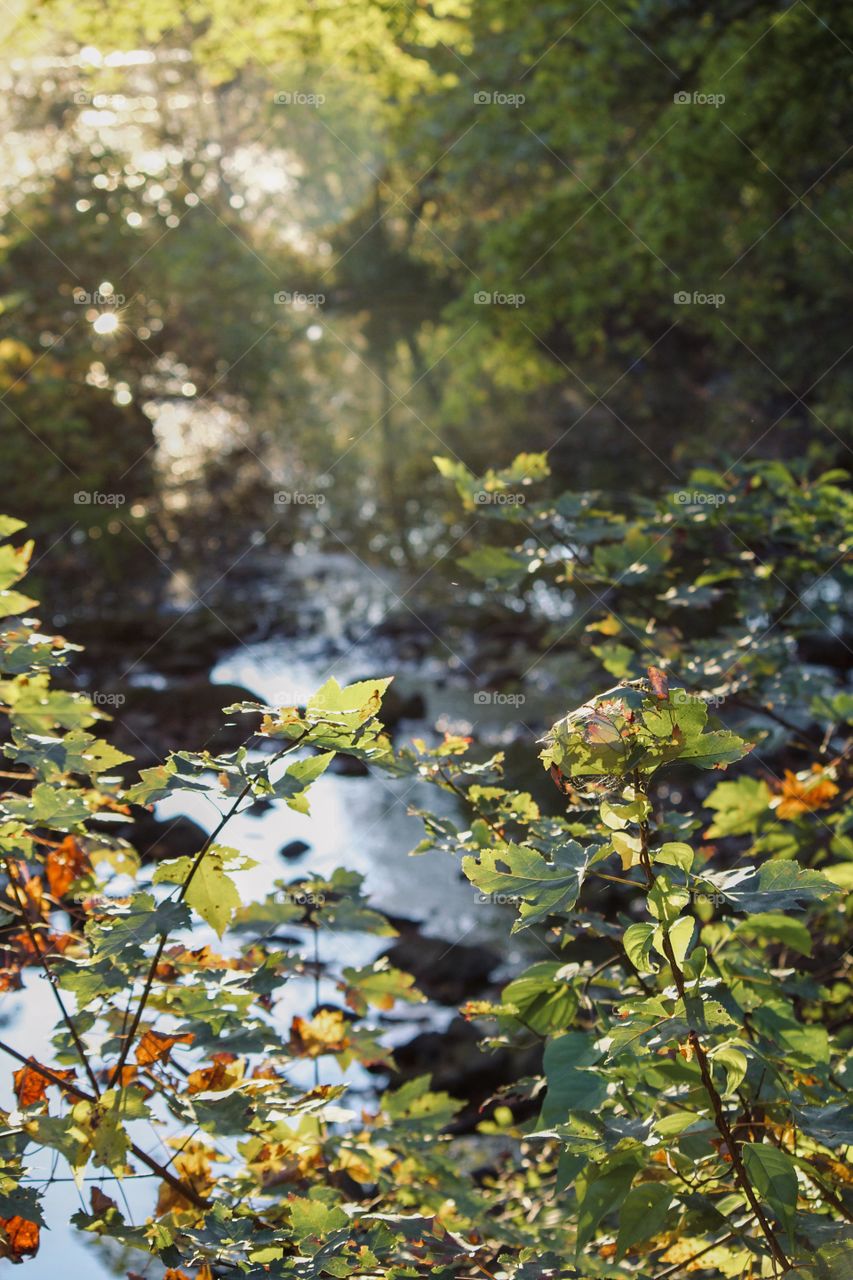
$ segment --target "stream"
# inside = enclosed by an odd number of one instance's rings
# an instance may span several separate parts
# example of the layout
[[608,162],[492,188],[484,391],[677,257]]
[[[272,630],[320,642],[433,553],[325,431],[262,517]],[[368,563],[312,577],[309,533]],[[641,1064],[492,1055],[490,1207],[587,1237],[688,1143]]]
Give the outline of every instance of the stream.
[[[497,700],[485,702],[470,667],[433,632],[428,653],[408,638],[383,632],[381,624],[399,604],[401,587],[348,554],[304,551],[267,576],[261,596],[298,599],[301,624],[296,634],[279,635],[274,624],[264,638],[237,643],[213,662],[208,678],[215,685],[242,685],[263,702],[280,705],[302,702],[332,675],[343,683],[368,676],[399,673],[393,685],[405,711],[394,733],[399,744],[419,735],[434,740],[445,731],[470,733],[495,748],[520,742],[525,757],[535,760],[533,723],[547,714],[547,686],[539,706]],[[454,799],[410,778],[389,779],[373,771],[362,777],[329,770],[311,788],[311,815],[298,814],[281,803],[240,812],[229,824],[223,840],[249,854],[257,865],[236,877],[244,901],[265,896],[275,879],[344,867],[361,872],[372,904],[392,916],[419,923],[423,934],[442,940],[441,960],[457,949],[460,961],[470,947],[494,950],[499,960],[491,980],[507,978],[531,954],[530,945],[509,940],[512,909],[483,902],[452,860],[437,853],[408,857],[422,836],[421,822],[408,811],[413,805],[453,812]],[[63,1273],[100,1280],[134,1270],[152,1280],[163,1274],[158,1263],[88,1243],[78,1230],[57,1227],[88,1201],[88,1185],[81,1192],[72,1181],[54,1182],[45,1196],[45,1217],[54,1227],[43,1232],[39,1257],[27,1265],[34,1280]],[[55,1013],[47,983],[31,969],[23,991],[6,993],[0,1018],[18,1044],[38,1058],[50,1058],[49,1036]],[[423,1029],[444,1029],[455,1013],[450,1002],[401,1006],[383,1020],[387,1043],[398,1047]],[[389,945],[389,939],[321,932],[320,960],[357,965],[368,963]],[[202,793],[188,793],[157,804],[156,817],[167,822],[184,815],[209,832],[218,817],[213,802]],[[156,1182],[144,1177],[126,1179],[120,1191],[107,1179],[102,1185],[136,1221],[147,1216]],[[293,1014],[312,1007],[314,982],[294,980],[282,992],[274,1016],[285,1031]],[[134,689],[168,690],[170,677],[156,668],[157,651],[131,664]],[[357,1090],[371,1091],[377,1081],[360,1068],[346,1073]],[[294,862],[281,858],[280,850],[295,840],[309,846]],[[139,1138],[163,1154],[162,1133],[150,1127]],[[320,1000],[341,1001],[332,981],[320,981]],[[193,930],[193,944],[218,941],[202,927]],[[3,1105],[12,1103],[10,1071],[2,1083]],[[323,1066],[325,1081],[341,1079],[335,1062]],[[45,1152],[39,1175],[50,1175],[50,1153]],[[98,1171],[89,1168],[86,1181],[99,1182]]]

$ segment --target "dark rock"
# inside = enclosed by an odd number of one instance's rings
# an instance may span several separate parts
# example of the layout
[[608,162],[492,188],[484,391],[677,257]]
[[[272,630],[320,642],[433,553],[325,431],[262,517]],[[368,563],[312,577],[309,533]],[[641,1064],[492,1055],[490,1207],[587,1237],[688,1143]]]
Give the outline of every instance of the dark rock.
[[173,682],[161,689],[145,686],[128,686],[122,692],[124,703],[111,711],[114,717],[106,735],[120,749],[133,756],[138,769],[160,763],[170,751],[185,750],[199,751],[205,749],[217,753],[234,750],[250,736],[255,723],[249,716],[224,716],[222,708],[236,702],[257,700],[252,692],[238,685],[214,684],[202,676]]
[[456,1007],[465,1000],[480,995],[488,984],[492,973],[501,962],[500,956],[486,947],[468,945],[425,936],[416,930],[405,934],[385,951],[391,965],[414,975],[417,985],[428,998],[442,1004]]
[[402,720],[418,720],[423,719],[426,713],[426,706],[425,701],[421,693],[417,692],[407,694],[399,691],[393,683],[384,695],[378,717],[387,730],[393,731]]
[[310,844],[300,839],[295,839],[284,845],[279,851],[279,856],[288,861],[294,861],[304,856],[311,848]]
[[541,1070],[542,1047],[538,1044],[522,1049],[504,1048],[486,1053],[479,1048],[482,1032],[458,1016],[452,1020],[444,1031],[433,1030],[420,1033],[407,1043],[394,1049],[395,1072],[391,1077],[391,1087],[396,1087],[408,1080],[424,1074],[431,1076],[431,1088],[436,1091],[445,1090],[452,1096],[469,1104],[452,1125],[455,1131],[471,1131],[483,1117],[479,1107],[499,1089],[524,1077],[535,1075]]
[[369,766],[361,759],[345,753],[339,753],[332,759],[327,771],[343,776],[360,777],[369,776]]
[[109,830],[110,835],[117,835],[129,841],[145,861],[155,861],[196,854],[204,846],[208,835],[201,826],[183,814],[171,819],[158,819],[146,809],[134,806],[133,820],[118,827],[110,823]]

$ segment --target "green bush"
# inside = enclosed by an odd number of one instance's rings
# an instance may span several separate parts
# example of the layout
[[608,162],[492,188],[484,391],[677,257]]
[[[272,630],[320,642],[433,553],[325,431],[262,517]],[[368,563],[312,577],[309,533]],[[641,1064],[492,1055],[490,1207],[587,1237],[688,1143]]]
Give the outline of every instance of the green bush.
[[[845,516],[836,476],[808,485],[770,467],[722,514],[692,502],[616,514],[568,497],[525,508],[499,503],[498,547],[474,562],[507,583],[529,577],[528,530],[559,524],[558,555],[537,554],[536,573],[554,567],[575,593],[610,584],[601,619],[615,618],[620,589],[630,593],[620,630],[593,620],[591,655],[614,669],[618,684],[559,719],[543,743],[542,760],[557,784],[554,814],[505,782],[501,755],[484,760],[466,737],[394,751],[377,718],[387,680],[325,685],[302,707],[232,706],[255,727],[244,748],[225,754],[178,752],[125,788],[126,758],[93,732],[102,715],[87,698],[50,683],[73,647],[41,631],[18,587],[32,547],[5,542],[0,551],[0,701],[9,723],[0,834],[4,878],[2,986],[15,991],[36,969],[46,975],[58,1009],[51,1064],[3,1037],[18,1103],[4,1118],[0,1195],[4,1256],[16,1262],[36,1255],[42,1216],[30,1162],[46,1147],[80,1179],[88,1168],[114,1180],[155,1174],[148,1221],[130,1224],[116,1198],[95,1185],[75,1227],[159,1258],[172,1278],[242,1276],[668,1277],[686,1268],[703,1276],[848,1275],[850,1176],[848,919],[843,890],[851,888],[845,753],[838,728],[847,707],[830,667],[810,674],[793,660],[814,624],[803,615],[838,611],[838,593],[806,596],[800,582],[839,573],[831,532]],[[307,812],[311,786],[341,750],[393,774],[423,778],[465,803],[462,819],[426,813],[422,851],[450,851],[482,894],[516,901],[515,930],[536,930],[551,953],[508,983],[499,1002],[466,1006],[489,1045],[542,1043],[544,1078],[518,1081],[471,1136],[453,1136],[450,1125],[461,1104],[418,1079],[355,1108],[345,1085],[321,1084],[318,1063],[384,1065],[392,1061],[369,1012],[421,998],[410,977],[382,961],[336,971],[340,1007],[317,1000],[325,930],[393,934],[348,870],[276,882],[262,902],[242,903],[235,876],[252,861],[225,841],[229,818],[260,798]],[[200,852],[147,867],[109,827],[139,805],[186,791],[213,796],[222,815]],[[786,666],[763,644],[745,653],[737,630],[754,635],[776,592],[773,576],[736,570],[735,544],[751,523],[754,538],[780,547],[777,562],[802,604],[775,613]],[[466,502],[483,486],[504,492],[544,465],[523,461],[482,481],[455,473]],[[758,754],[778,748],[778,731],[815,757],[777,781]],[[716,697],[733,697],[738,731],[717,721],[704,697],[674,678],[681,667]],[[274,1004],[286,983],[305,993],[306,1012],[283,1025]],[[685,781],[746,760],[743,771],[704,794]],[[655,549],[659,521],[682,529],[669,556]],[[691,636],[693,611],[711,606],[718,622]],[[175,1153],[167,1162],[150,1142],[150,1123]],[[667,780],[675,776],[690,802],[678,805]],[[4,519],[0,533],[13,538],[21,522]],[[638,673],[655,643],[657,662]]]

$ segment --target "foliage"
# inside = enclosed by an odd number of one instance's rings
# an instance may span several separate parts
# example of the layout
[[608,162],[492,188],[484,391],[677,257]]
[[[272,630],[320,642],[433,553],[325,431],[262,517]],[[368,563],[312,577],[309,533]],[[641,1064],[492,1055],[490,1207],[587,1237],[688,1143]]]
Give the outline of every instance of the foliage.
[[[465,737],[394,751],[377,717],[388,680],[325,685],[303,707],[232,706],[258,723],[244,748],[223,755],[179,751],[127,789],[116,772],[128,759],[93,733],[103,713],[51,681],[71,650],[26,615],[33,602],[18,590],[33,544],[3,543],[2,706],[10,724],[0,838],[5,875],[3,988],[20,989],[37,967],[46,975],[59,1015],[50,1064],[5,1041],[18,1104],[5,1116],[3,1216],[6,1256],[18,1261],[37,1252],[42,1213],[26,1172],[39,1149],[55,1151],[79,1179],[88,1167],[120,1181],[146,1170],[160,1181],[147,1224],[136,1224],[98,1187],[76,1227],[205,1275],[441,1275],[502,1274],[663,1276],[683,1265],[703,1273],[756,1277],[808,1265],[829,1277],[849,1263],[851,1109],[845,890],[850,889],[846,753],[835,751],[843,706],[828,674],[811,681],[809,714],[821,723],[815,762],[775,780],[752,746],[772,744],[767,715],[797,715],[780,695],[802,676],[793,663],[780,675],[765,646],[750,655],[735,630],[776,617],[789,653],[811,635],[803,608],[776,602],[772,574],[747,578],[726,563],[742,554],[720,537],[709,582],[709,511],[684,503],[682,535],[656,556],[655,520],[675,522],[671,501],[628,517],[569,496],[525,511],[525,532],[559,522],[559,577],[574,589],[576,571],[611,585],[603,617],[614,620],[623,577],[630,622],[593,627],[591,653],[617,672],[618,684],[556,721],[540,754],[567,806],[556,817],[504,782],[502,755],[478,760]],[[355,1109],[358,1071],[392,1062],[369,1011],[420,998],[410,977],[380,961],[331,970],[320,958],[325,929],[386,936],[394,930],[363,898],[360,877],[344,870],[277,882],[262,902],[243,903],[239,876],[252,862],[224,841],[228,819],[259,797],[308,811],[311,786],[338,752],[434,783],[472,811],[469,826],[427,812],[421,849],[450,851],[482,894],[517,903],[516,930],[539,930],[552,956],[513,978],[498,1004],[474,1002],[466,1009],[492,1046],[543,1044],[543,1079],[519,1081],[472,1140],[450,1136],[458,1104],[418,1079]],[[766,530],[765,487],[775,483],[773,535],[785,546],[786,594],[794,565],[807,580],[823,572],[829,528],[844,517],[835,476],[807,485],[771,467],[725,513],[730,536]],[[199,853],[147,867],[110,829],[129,809],[187,790],[216,797],[221,817]],[[702,695],[669,681],[679,667],[757,709],[752,741],[720,723]],[[753,764],[680,809],[668,779],[722,770],[747,758]],[[449,467],[467,502],[473,485],[512,486],[545,466],[524,458],[481,482]],[[715,627],[693,637],[688,621],[706,592],[718,608]],[[659,664],[634,674],[649,653],[643,602],[658,620]],[[165,1165],[145,1143],[150,1122],[176,1153]],[[305,993],[306,1011],[283,1018],[275,1005],[289,991]],[[518,509],[507,503],[495,528],[519,534]],[[471,1178],[481,1148],[489,1151],[487,1176]],[[346,1074],[338,1084],[325,1082],[333,1059]],[[735,672],[722,669],[727,652],[742,656]],[[5,519],[1,532],[14,539],[21,522]]]
[[[333,970],[321,958],[326,930],[387,937],[395,931],[363,898],[360,877],[343,869],[276,882],[262,902],[243,905],[239,876],[252,862],[219,840],[231,815],[259,798],[279,800],[307,813],[311,786],[339,750],[367,761],[390,762],[390,745],[377,718],[387,680],[340,687],[332,679],[302,708],[240,708],[264,719],[245,747],[226,755],[178,752],[126,790],[115,772],[128,759],[90,732],[102,716],[86,696],[54,687],[49,674],[69,656],[68,642],[42,633],[36,620],[14,616],[34,603],[14,591],[32,546],[3,543],[2,707],[9,723],[7,788],[0,802],[0,854],[4,864],[2,989],[21,990],[38,968],[46,975],[59,1015],[51,1064],[0,1041],[14,1071],[16,1106],[4,1116],[2,1209],[3,1255],[16,1262],[37,1252],[42,1213],[27,1171],[40,1148],[56,1153],[81,1183],[87,1168],[116,1180],[155,1175],[149,1221],[134,1225],[115,1197],[93,1186],[90,1211],[74,1215],[78,1229],[158,1256],[174,1275],[187,1266],[200,1275],[413,1275],[474,1257],[486,1248],[486,1224],[506,1220],[507,1239],[520,1245],[528,1234],[521,1214],[503,1203],[504,1185],[474,1187],[467,1172],[471,1158],[450,1153],[444,1129],[460,1105],[419,1079],[381,1097],[373,1110],[345,1101],[346,1084],[325,1082],[336,1064],[356,1076],[390,1063],[390,1053],[369,1021],[370,1011],[422,999],[409,976],[380,960]],[[159,863],[153,873],[110,828],[137,804],[184,791],[202,791],[220,804],[222,817],[199,854]],[[292,986],[307,1011],[286,1018],[275,1005]],[[149,1150],[149,1124],[175,1152],[167,1163]],[[508,1168],[507,1179],[521,1187],[533,1172]],[[21,522],[5,520],[2,534],[15,535]]]
[[[0,249],[0,384],[13,509],[28,517],[45,545],[72,528],[91,557],[108,565],[140,555],[140,538],[171,563],[191,532],[205,545],[245,526],[291,536],[316,510],[269,511],[277,488],[327,492],[337,537],[398,559],[429,558],[443,531],[433,527],[429,454],[438,446],[483,469],[523,433],[527,449],[547,449],[562,481],[623,483],[648,494],[700,460],[721,465],[762,446],[836,465],[850,433],[845,208],[851,179],[844,63],[853,37],[845,5],[693,4],[559,5],[502,0],[395,6],[372,0],[322,6],[252,3],[236,19],[220,4],[199,3],[188,16],[165,4],[69,5],[56,0],[21,7],[6,110],[11,150],[25,176],[10,191],[9,231]],[[156,429],[199,439],[191,463],[162,449]],[[125,509],[73,507],[78,489],[124,496]],[[273,301],[282,290],[325,298],[300,311]],[[79,305],[74,292],[95,296],[105,280],[124,301]],[[324,99],[318,106],[282,106],[276,98],[298,90]],[[104,309],[121,320],[115,332],[92,331]],[[524,298],[521,304],[480,305],[481,294]],[[231,517],[197,528],[207,507]]]

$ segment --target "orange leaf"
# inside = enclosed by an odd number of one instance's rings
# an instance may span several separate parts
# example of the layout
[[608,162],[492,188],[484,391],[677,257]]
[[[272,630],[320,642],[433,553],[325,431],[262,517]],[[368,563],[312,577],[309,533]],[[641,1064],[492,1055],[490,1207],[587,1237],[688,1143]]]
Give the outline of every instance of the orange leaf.
[[667,676],[660,668],[651,665],[648,669],[648,674],[652,687],[653,692],[658,700],[666,700],[669,695],[669,688]]
[[0,969],[0,992],[11,990],[20,990],[23,986],[20,970],[18,967],[11,966],[7,966]]
[[192,1044],[195,1035],[190,1032],[172,1035],[151,1030],[146,1030],[136,1048],[135,1055],[137,1063],[141,1066],[152,1064],[168,1057],[172,1048],[177,1044]]
[[203,1092],[224,1092],[240,1082],[243,1076],[243,1064],[239,1063],[235,1066],[231,1066],[229,1062],[215,1061],[211,1067],[198,1069],[190,1073],[187,1082],[187,1091],[191,1094]]
[[[207,1196],[213,1185],[211,1174],[211,1158],[212,1152],[199,1141],[188,1141],[174,1158],[174,1168],[179,1177],[201,1196]],[[169,1213],[189,1213],[197,1217],[199,1211],[173,1187],[165,1182],[160,1185],[156,1210],[157,1217]],[[175,1145],[174,1140],[169,1139],[170,1144]]]
[[814,777],[803,779],[790,770],[785,770],[785,776],[779,787],[781,798],[776,808],[777,817],[784,819],[793,819],[805,813],[827,807],[838,793],[839,787],[826,776],[819,765],[814,765],[813,770]]
[[38,1252],[40,1237],[40,1230],[38,1224],[16,1215],[8,1219],[0,1218],[0,1225],[6,1237],[5,1246],[0,1245],[3,1251],[3,1255],[15,1262],[20,1262],[25,1254],[33,1256]]
[[295,1015],[291,1024],[290,1047],[298,1054],[314,1058],[324,1054],[342,1052],[349,1044],[346,1019],[340,1010],[320,1010],[310,1021]]
[[[31,1057],[30,1063],[20,1068],[13,1075],[15,1092],[19,1105],[23,1107],[31,1106],[45,1098],[48,1086],[54,1082],[42,1074],[38,1069],[39,1065],[35,1059]],[[73,1080],[76,1074],[73,1069],[66,1070],[55,1068],[50,1068],[53,1075],[65,1080]]]
[[58,847],[49,849],[45,862],[45,867],[49,889],[52,895],[57,898],[63,897],[74,881],[90,868],[89,858],[77,843],[73,836],[68,835]]
[[28,956],[41,958],[46,955],[61,954],[76,940],[71,933],[58,934],[46,933],[42,930],[35,932],[36,943],[34,944],[29,932],[25,930],[10,936],[10,941],[17,945]]

